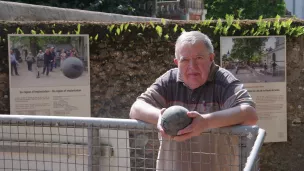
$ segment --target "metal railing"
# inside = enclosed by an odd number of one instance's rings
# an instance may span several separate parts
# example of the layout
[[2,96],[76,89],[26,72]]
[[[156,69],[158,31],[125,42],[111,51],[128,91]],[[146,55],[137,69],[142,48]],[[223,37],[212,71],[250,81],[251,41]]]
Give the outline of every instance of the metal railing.
[[178,142],[167,140],[159,140],[159,134],[154,126],[140,121],[128,119],[73,117],[54,116],[16,115],[0,115],[0,170],[15,170],[66,171],[70,170],[77,171],[133,171],[164,170],[201,171],[227,170],[232,171],[236,170],[253,171],[259,170],[259,151],[263,143],[265,131],[256,126],[237,126],[210,130],[203,133],[199,136],[184,142]]

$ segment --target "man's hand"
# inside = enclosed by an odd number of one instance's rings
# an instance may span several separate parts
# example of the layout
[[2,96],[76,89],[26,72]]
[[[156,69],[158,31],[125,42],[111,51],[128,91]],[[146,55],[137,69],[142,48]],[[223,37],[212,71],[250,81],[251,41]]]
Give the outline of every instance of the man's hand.
[[157,127],[159,131],[160,132],[162,137],[165,139],[171,139],[174,137],[172,137],[164,132],[164,131],[161,125],[161,121],[162,115],[166,109],[167,108],[162,108],[160,112],[159,119],[158,117]]
[[186,114],[190,117],[194,119],[193,120],[192,123],[185,128],[179,131],[177,136],[174,137],[173,140],[181,142],[191,138],[195,136],[199,136],[206,128],[208,128],[207,120],[204,117],[204,116],[195,111],[191,111]]

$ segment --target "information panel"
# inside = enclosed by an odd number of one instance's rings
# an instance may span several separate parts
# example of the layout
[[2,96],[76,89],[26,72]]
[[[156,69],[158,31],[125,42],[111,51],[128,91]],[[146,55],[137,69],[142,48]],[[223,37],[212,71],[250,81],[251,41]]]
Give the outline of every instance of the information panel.
[[8,34],[9,51],[10,97],[10,108],[11,114],[30,115],[46,115],[90,117],[91,110],[90,99],[90,78],[89,55],[89,40],[88,35],[18,35]]
[[286,36],[265,36],[257,37],[247,36],[245,37],[221,37],[220,48],[221,66],[229,71],[244,84],[244,86],[249,92],[255,102],[259,120],[258,122],[258,126],[266,130],[267,135],[264,142],[278,142],[287,141],[287,106],[286,83]]

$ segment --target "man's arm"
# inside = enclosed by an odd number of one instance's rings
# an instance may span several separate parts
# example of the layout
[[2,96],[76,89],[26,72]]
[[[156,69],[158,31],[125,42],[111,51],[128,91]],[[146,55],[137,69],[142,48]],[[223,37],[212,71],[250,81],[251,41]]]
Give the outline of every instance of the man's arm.
[[136,100],[134,104],[132,106],[129,114],[131,119],[134,119],[143,121],[149,123],[154,124],[156,125],[158,121],[159,115],[160,117],[160,112],[161,110],[141,100]]
[[204,115],[203,116],[207,125],[208,129],[209,129],[228,126],[235,125],[254,125],[257,123],[258,119],[255,108],[249,105],[240,105],[231,108],[219,111],[218,111]]
[[255,111],[254,107],[253,107],[249,105],[241,105],[230,108],[207,114],[202,115],[197,112],[190,112],[189,111],[188,116],[193,118],[193,123],[184,129],[179,131],[178,134],[179,136],[174,137],[174,140],[179,141],[184,141],[191,138],[192,137],[200,135],[203,131],[215,128],[217,128],[236,125],[255,125],[258,119]]
[[[219,88],[219,100],[222,105],[222,111],[213,112],[207,115],[206,117],[214,126],[211,127],[216,127],[218,124],[218,127],[233,125],[241,124],[242,125],[255,125],[258,119],[257,114],[255,108],[256,105],[248,91],[244,87],[243,83],[236,79],[233,75],[229,74],[230,75],[223,75],[228,79],[222,79],[225,86]],[[223,122],[225,123],[223,126]]]
[[129,115],[131,119],[135,119],[139,120],[156,125],[161,114],[161,110],[166,107],[166,102],[165,95],[166,97],[167,78],[167,74],[169,73],[166,73],[160,77],[149,87],[148,87],[146,91],[144,92],[139,96],[131,107]]

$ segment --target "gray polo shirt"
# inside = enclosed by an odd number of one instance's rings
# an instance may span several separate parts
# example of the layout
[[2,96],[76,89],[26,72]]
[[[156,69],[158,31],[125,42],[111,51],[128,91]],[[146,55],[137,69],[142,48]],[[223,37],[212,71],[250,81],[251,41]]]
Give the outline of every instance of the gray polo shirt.
[[[253,102],[252,98],[241,82],[228,71],[213,63],[211,66],[207,82],[203,85],[193,90],[187,87],[180,78],[179,73],[177,68],[171,69],[158,78],[156,80],[147,90],[138,97],[138,100],[142,100],[158,108],[167,108],[173,105],[180,105],[185,107],[191,111],[196,111],[203,114],[230,108],[242,104],[248,104],[255,107],[255,103]],[[239,149],[238,144],[239,140],[237,136],[234,137],[222,135],[214,135],[207,134],[193,138],[184,142],[178,142],[160,139],[160,145],[157,164],[157,170],[194,171],[239,170],[238,159]]]

